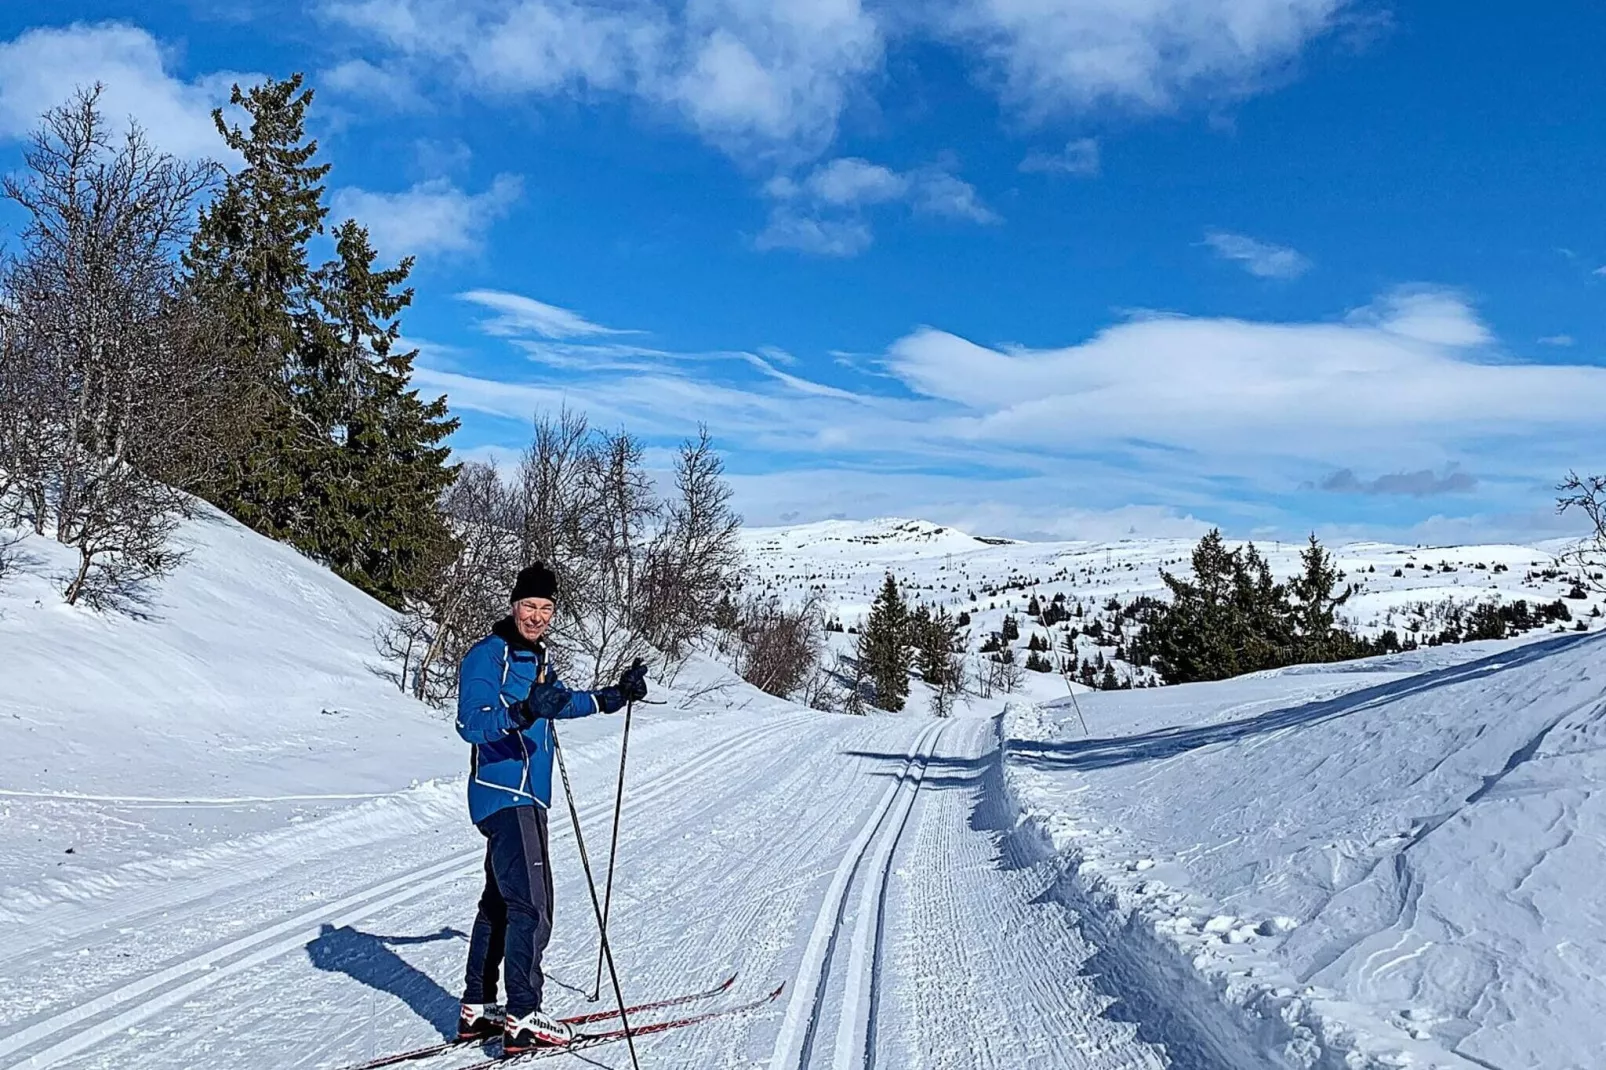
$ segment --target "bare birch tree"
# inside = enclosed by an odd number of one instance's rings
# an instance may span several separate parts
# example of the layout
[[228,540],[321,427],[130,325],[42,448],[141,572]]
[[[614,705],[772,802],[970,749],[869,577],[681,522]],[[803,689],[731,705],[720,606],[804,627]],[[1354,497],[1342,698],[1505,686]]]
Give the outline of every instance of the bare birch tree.
[[173,531],[190,506],[186,494],[157,476],[181,457],[202,455],[185,444],[194,433],[194,407],[187,403],[205,378],[192,363],[204,316],[186,305],[176,261],[191,226],[195,202],[215,178],[214,166],[184,162],[156,150],[136,123],[114,138],[99,111],[99,85],[48,112],[25,152],[26,171],[4,179],[3,193],[26,213],[20,255],[5,268],[6,376],[22,375],[26,383],[5,390],[8,407],[19,393],[32,412],[21,443],[3,447],[24,454],[7,476],[32,511],[35,529],[79,550],[79,562],[63,589],[66,600],[107,608],[140,600],[147,584],[169,572],[182,556],[169,546]]
[[1598,590],[1606,591],[1606,579],[1598,578],[1606,569],[1606,476],[1596,475],[1579,476],[1576,472],[1569,472],[1568,477],[1556,489],[1562,493],[1558,500],[1558,512],[1564,513],[1573,509],[1583,513],[1593,529],[1565,556],[1579,568],[1583,580]]

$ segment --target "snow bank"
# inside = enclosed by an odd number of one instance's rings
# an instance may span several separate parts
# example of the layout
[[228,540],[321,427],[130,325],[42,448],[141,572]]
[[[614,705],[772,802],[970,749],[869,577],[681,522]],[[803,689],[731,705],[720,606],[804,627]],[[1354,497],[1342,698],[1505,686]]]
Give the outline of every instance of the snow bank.
[[205,506],[177,537],[190,554],[140,613],[100,613],[61,602],[59,576],[72,565],[72,552],[46,538],[29,538],[21,545],[32,564],[0,588],[0,641],[5,667],[0,690],[0,786],[16,794],[134,798],[276,797],[300,794],[366,795],[396,790],[421,779],[462,770],[462,748],[445,717],[400,693],[375,650],[372,637],[391,611],[291,549],[259,535]]
[[1060,894],[1082,913],[1131,997],[1171,1004],[1138,1008],[1173,1046],[1195,1046],[1206,1062],[1236,1067],[1597,1067],[1606,1064],[1606,1028],[1597,1012],[1606,1001],[1606,940],[1597,891],[1606,878],[1606,814],[1598,753],[1606,741],[1606,649],[1596,636],[1572,636],[1478,652],[1463,648],[1210,684],[1082,697],[1093,738],[1083,738],[1071,710],[1013,707],[1005,717],[1007,784],[1030,832],[1067,862]]

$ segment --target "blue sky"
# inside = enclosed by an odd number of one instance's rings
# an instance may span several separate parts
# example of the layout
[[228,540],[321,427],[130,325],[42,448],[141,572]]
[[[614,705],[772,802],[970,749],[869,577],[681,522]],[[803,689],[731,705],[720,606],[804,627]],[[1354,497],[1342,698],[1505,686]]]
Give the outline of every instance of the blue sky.
[[1606,10],[1579,1],[1515,7],[1430,0],[1392,7],[1366,0],[946,0],[922,4],[827,0],[339,0],[142,3],[62,0],[44,17],[30,4],[0,8],[0,166],[11,168],[38,113],[93,78],[174,153],[216,154],[206,114],[236,79],[307,72],[336,212],[358,216],[387,256],[417,255],[417,303],[404,320],[426,390],[446,392],[464,424],[455,444],[466,456],[507,457],[525,441],[532,411],[568,404],[663,448],[706,422],[725,453],[743,510],[754,524],[897,513],[1018,537],[1195,533],[1208,523],[1258,538],[1370,537],[1429,542],[1542,538],[1575,530],[1553,516],[1553,484],[1570,468],[1603,468],[1606,126],[1606,81],[1598,76]]

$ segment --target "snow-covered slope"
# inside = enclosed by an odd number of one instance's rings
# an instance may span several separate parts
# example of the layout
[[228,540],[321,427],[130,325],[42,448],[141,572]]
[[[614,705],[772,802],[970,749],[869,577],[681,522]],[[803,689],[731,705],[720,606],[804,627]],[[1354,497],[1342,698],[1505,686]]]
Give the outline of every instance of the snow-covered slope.
[[48,538],[23,540],[24,567],[0,586],[0,886],[17,891],[47,877],[57,885],[106,880],[115,868],[275,828],[433,778],[458,775],[465,766],[463,747],[444,716],[406,697],[386,678],[372,638],[390,611],[290,549],[247,529],[206,506],[177,536],[189,556],[138,613],[102,613],[62,603],[60,575],[75,563],[72,554]]
[[6,789],[97,795],[253,796],[342,789],[353,794],[389,790],[460,766],[461,755],[440,715],[400,694],[374,649],[374,635],[390,611],[300,555],[205,507],[178,535],[189,556],[137,613],[100,613],[61,602],[59,575],[71,567],[72,554],[48,538],[28,538],[22,545],[31,565],[0,587],[0,649],[5,650],[5,684],[0,689],[0,750],[6,754]]
[[1606,820],[1599,755],[1606,744],[1606,645],[1598,636],[1566,636],[1467,659],[1465,647],[1350,664],[1338,672],[1315,666],[1220,683],[1086,696],[1080,700],[1090,739],[1069,707],[1014,710],[1006,722],[1011,788],[1044,835],[1075,867],[1066,893],[1120,939],[1135,974],[1153,981],[1190,962],[1206,984],[1243,1012],[1239,1025],[1282,1059],[1266,1066],[1339,1066],[1365,1052],[1381,1067],[1397,1057],[1449,1066],[1582,1068],[1606,1065],[1606,1031],[1598,1023],[1606,993],[1606,932],[1597,903],[1606,874]]

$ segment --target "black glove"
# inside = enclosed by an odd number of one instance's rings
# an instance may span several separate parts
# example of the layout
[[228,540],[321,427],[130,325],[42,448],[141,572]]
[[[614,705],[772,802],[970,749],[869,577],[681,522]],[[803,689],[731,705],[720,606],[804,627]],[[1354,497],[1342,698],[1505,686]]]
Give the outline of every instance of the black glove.
[[646,681],[647,668],[638,657],[629,669],[622,674],[616,686],[625,698],[632,701],[645,699],[648,693]]
[[507,708],[510,717],[520,731],[530,728],[537,718],[535,711],[531,709],[528,700],[522,700],[511,704]]
[[627,702],[645,698],[648,692],[645,679],[648,670],[638,657],[629,669],[624,672],[616,685],[598,690],[594,694],[601,712],[613,713],[624,707]]

